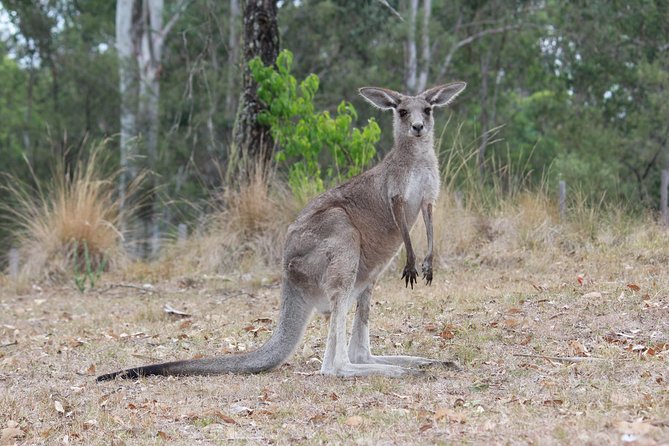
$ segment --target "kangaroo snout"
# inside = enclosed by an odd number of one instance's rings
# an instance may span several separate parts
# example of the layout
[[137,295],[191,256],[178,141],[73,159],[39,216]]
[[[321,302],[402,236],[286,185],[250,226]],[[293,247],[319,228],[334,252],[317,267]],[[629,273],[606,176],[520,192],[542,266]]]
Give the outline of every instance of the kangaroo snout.
[[414,136],[421,136],[424,125],[422,122],[413,122],[411,126],[411,131]]

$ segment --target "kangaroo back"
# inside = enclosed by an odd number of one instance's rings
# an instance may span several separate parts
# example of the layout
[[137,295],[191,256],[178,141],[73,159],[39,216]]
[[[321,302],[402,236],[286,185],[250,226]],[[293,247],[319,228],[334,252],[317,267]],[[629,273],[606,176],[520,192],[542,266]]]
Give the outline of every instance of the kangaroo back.
[[258,373],[276,368],[290,358],[302,338],[313,309],[304,301],[303,297],[284,279],[279,320],[278,324],[269,340],[257,350],[246,353],[210,358],[169,362],[142,366],[98,376],[96,381],[104,381],[113,379],[117,377],[126,378],[134,378],[150,375],[212,375],[229,373],[242,374]]

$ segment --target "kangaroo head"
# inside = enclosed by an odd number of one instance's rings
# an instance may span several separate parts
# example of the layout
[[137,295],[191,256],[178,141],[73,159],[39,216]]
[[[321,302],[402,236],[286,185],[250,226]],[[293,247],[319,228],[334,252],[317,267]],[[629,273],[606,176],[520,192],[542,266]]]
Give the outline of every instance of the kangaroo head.
[[434,126],[433,107],[442,107],[451,103],[466,87],[466,82],[454,82],[431,88],[416,96],[404,95],[389,89],[374,87],[364,87],[359,90],[360,94],[373,105],[383,110],[393,110],[394,119],[393,124],[395,138],[421,138],[432,135]]

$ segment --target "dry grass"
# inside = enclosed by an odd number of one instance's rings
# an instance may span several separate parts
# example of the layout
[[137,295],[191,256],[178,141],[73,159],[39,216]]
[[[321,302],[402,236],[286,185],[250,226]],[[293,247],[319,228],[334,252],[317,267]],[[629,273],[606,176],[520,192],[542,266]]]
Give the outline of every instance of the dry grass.
[[[543,196],[521,195],[489,214],[456,204],[447,193],[438,206],[436,232],[440,260],[433,286],[406,290],[399,279],[400,267],[392,266],[375,291],[371,331],[374,351],[390,354],[410,353],[459,360],[464,371],[430,370],[426,376],[397,380],[380,377],[344,379],[318,376],[326,332],[324,318],[315,316],[295,357],[278,371],[252,376],[158,378],[95,384],[94,375],[122,367],[154,361],[224,353],[256,348],[268,337],[278,312],[277,268],[258,261],[243,264],[238,261],[258,243],[278,244],[277,220],[288,217],[285,204],[257,185],[237,190],[217,238],[189,241],[182,251],[190,254],[172,259],[170,266],[142,266],[124,275],[106,275],[103,287],[83,295],[67,287],[34,288],[30,294],[16,296],[3,286],[0,297],[0,428],[24,444],[219,444],[223,443],[268,444],[666,444],[669,437],[669,277],[666,273],[668,233],[648,220],[633,224],[620,215],[592,216],[599,224],[584,227],[576,217],[560,224],[552,201]],[[208,265],[192,263],[190,272],[182,264],[193,252],[226,273],[212,276]],[[161,312],[166,302],[193,315],[187,319],[174,319]],[[140,277],[155,280],[151,289],[125,280]],[[414,229],[414,240],[424,240],[421,226]]]
[[[97,268],[102,261],[113,263],[121,258],[118,203],[114,197],[117,174],[105,175],[101,167],[104,163],[101,156],[102,147],[94,150],[86,161],[78,164],[71,173],[61,161],[55,165],[51,181],[43,185],[38,181],[35,189],[16,179],[10,178],[2,189],[13,198],[14,204],[3,209],[11,218],[11,227],[14,231],[21,258],[21,274],[24,280],[58,279],[71,276],[75,268],[75,258],[81,263],[84,258],[84,248],[88,250],[92,268]],[[80,264],[78,268],[82,270],[84,266]]]
[[274,173],[261,168],[255,168],[246,180],[238,184],[231,184],[224,189],[216,201],[221,204],[218,210],[209,216],[202,231],[194,234],[185,244],[168,247],[161,260],[151,267],[165,271],[163,276],[186,275],[196,272],[200,274],[227,274],[263,270],[272,270],[281,262],[284,235],[288,225],[293,221],[299,211],[298,205],[285,186],[274,177]]

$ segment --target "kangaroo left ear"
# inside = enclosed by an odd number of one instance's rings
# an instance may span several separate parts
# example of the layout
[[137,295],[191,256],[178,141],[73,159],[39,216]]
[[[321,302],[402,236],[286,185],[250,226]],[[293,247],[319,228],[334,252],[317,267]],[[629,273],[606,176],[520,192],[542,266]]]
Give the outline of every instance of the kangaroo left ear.
[[435,107],[442,107],[448,105],[465,89],[467,84],[464,82],[459,81],[431,88],[418,95]]

